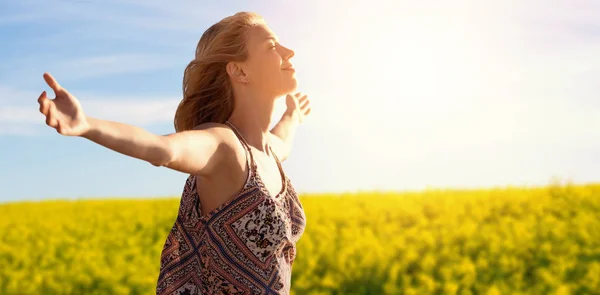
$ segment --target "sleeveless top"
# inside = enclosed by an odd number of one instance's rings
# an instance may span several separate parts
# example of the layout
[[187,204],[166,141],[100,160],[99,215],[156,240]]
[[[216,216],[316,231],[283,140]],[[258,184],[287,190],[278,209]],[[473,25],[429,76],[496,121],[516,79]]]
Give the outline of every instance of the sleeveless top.
[[201,205],[196,187],[196,175],[190,175],[185,182],[175,223],[169,233],[162,249],[160,259],[160,269],[156,289],[156,295],[268,294],[290,294],[292,265],[296,255],[296,243],[303,233],[306,225],[306,217],[301,203],[289,179],[283,171],[280,161],[272,151],[282,178],[282,190],[273,197],[268,191],[259,174],[249,146],[236,128],[227,120],[227,125],[233,130],[245,149],[248,174],[245,184],[238,193],[210,212],[202,215],[200,209]]

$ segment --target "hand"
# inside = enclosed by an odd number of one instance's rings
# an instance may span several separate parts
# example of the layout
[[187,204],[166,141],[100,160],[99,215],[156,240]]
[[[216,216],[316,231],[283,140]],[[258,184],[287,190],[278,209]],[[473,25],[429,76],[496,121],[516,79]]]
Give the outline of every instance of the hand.
[[56,97],[52,99],[47,98],[44,90],[38,99],[40,106],[40,112],[46,116],[46,124],[51,127],[55,128],[58,133],[67,136],[80,136],[86,133],[91,128],[78,100],[65,89],[61,87],[55,79],[48,73],[44,73],[43,77],[47,83],[53,90]]
[[294,94],[288,94],[286,97],[286,103],[287,107],[286,114],[298,117],[300,123],[302,123],[306,117],[310,114],[311,110],[310,99],[309,101],[308,96],[300,92]]

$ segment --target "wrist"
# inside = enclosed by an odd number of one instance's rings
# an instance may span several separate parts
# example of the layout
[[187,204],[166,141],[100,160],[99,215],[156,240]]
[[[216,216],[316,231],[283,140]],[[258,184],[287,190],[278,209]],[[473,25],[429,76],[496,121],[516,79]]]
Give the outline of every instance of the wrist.
[[286,119],[287,119],[295,123],[301,123],[301,118],[298,112],[296,111],[287,111],[283,114],[283,118]]
[[84,122],[85,127],[84,131],[81,133],[80,137],[87,138],[85,139],[90,139],[91,134],[93,134],[96,129],[97,124],[95,119],[90,117],[86,117],[85,120],[85,124]]

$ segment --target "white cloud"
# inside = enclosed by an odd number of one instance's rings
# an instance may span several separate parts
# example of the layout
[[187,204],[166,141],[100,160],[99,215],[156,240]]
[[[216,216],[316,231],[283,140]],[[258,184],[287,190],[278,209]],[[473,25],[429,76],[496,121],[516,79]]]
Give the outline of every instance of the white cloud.
[[147,73],[152,71],[171,68],[178,64],[175,57],[153,54],[113,54],[109,55],[75,58],[57,62],[55,66],[47,65],[49,68],[53,68],[52,72],[56,76],[60,76],[62,80],[73,80],[107,76],[119,74]]
[[1,126],[0,124],[0,136],[7,136],[5,135],[14,136],[35,136],[39,135],[32,126],[22,125],[6,125],[2,124]]
[[8,106],[6,107],[0,107],[0,123],[16,124],[29,123],[40,121],[41,113],[36,114],[34,107],[29,108],[23,107]]
[[175,115],[175,111],[181,99],[171,98],[154,99],[152,98],[127,98],[117,99],[113,98],[103,99],[96,99],[91,96],[92,98],[84,102],[82,106],[86,109],[86,113],[90,116],[108,120],[116,121],[138,125],[144,125],[162,123],[172,123]]
[[23,103],[33,98],[37,99],[37,98],[41,93],[41,91],[38,93],[32,91],[28,91],[14,88],[9,86],[0,85],[0,105],[5,106],[9,105],[13,105],[17,103]]

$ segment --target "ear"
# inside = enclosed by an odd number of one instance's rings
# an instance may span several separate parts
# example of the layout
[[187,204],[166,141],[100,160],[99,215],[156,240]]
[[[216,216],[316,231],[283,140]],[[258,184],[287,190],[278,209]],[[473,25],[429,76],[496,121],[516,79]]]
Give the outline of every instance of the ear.
[[226,69],[228,74],[233,80],[243,84],[247,84],[248,82],[248,76],[244,70],[241,64],[236,62],[228,62],[226,66]]

